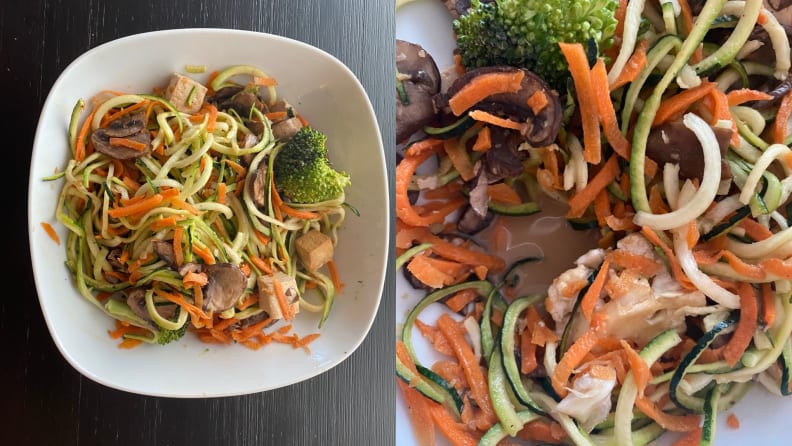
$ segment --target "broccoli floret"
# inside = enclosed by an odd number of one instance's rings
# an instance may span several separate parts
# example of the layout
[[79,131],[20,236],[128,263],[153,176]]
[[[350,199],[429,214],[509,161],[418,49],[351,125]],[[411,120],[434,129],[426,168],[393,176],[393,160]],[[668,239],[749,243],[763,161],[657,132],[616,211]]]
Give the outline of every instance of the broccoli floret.
[[172,330],[160,329],[157,335],[156,340],[158,344],[163,345],[167,344],[171,342],[176,341],[182,338],[185,334],[187,330],[189,323],[184,323],[181,328],[176,330]]
[[302,127],[297,134],[282,147],[275,158],[273,166],[275,183],[283,195],[293,202],[298,203],[316,203],[339,198],[344,193],[344,188],[350,184],[350,177],[345,173],[334,170],[327,157],[326,136],[319,131],[309,127]]
[[472,0],[469,12],[453,22],[457,40],[457,45],[462,64],[468,69],[496,65],[508,65],[526,68],[537,74],[559,91],[565,91],[568,74],[568,65],[558,46],[558,42],[587,44],[590,40],[594,41],[600,51],[612,45],[617,22],[615,12],[619,4],[618,0],[498,0],[492,3],[483,3],[479,0]]

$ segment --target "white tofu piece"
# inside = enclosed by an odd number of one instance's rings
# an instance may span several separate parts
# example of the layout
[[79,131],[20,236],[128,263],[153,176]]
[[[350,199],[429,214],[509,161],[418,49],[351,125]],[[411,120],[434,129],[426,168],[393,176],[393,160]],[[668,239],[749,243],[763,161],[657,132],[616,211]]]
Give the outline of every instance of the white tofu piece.
[[171,102],[178,111],[185,113],[194,114],[198,112],[202,105],[208,88],[188,77],[175,72],[171,77],[169,84],[165,91],[165,99]]
[[275,291],[273,282],[278,280],[288,304],[291,309],[290,313],[295,316],[299,311],[299,295],[296,280],[292,277],[282,272],[278,271],[271,276],[267,275],[259,276],[257,280],[259,292],[259,307],[269,314],[272,319],[284,319],[284,315],[277,297]]
[[334,248],[332,240],[330,237],[317,230],[312,230],[298,238],[295,242],[295,248],[299,258],[303,265],[310,271],[315,271],[323,266],[333,258]]

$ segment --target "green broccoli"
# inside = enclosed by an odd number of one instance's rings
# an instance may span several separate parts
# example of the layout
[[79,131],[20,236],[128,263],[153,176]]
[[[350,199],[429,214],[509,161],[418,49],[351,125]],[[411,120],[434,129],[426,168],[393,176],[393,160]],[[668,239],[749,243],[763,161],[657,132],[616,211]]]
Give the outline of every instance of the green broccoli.
[[568,77],[568,65],[558,46],[558,42],[588,44],[592,39],[600,51],[612,45],[617,22],[615,12],[619,4],[618,0],[498,0],[492,3],[484,3],[480,0],[472,0],[469,12],[453,22],[457,45],[462,64],[468,69],[496,65],[508,65],[526,68],[536,73],[558,91],[565,91]]
[[169,330],[161,328],[157,333],[156,338],[157,344],[164,345],[177,340],[181,339],[185,334],[187,330],[189,324],[185,322],[180,329],[173,330]]
[[302,127],[294,137],[285,144],[277,154],[273,166],[275,184],[286,198],[296,203],[316,203],[339,198],[344,193],[344,188],[350,184],[350,177],[345,173],[334,170],[327,157],[327,149],[325,145],[327,137],[319,131],[309,127]]

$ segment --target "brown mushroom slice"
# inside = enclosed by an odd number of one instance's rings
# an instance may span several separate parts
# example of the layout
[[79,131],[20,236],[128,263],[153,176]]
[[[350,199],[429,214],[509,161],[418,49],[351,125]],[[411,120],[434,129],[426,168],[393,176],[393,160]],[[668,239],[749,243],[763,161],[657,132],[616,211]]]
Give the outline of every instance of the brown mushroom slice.
[[253,202],[259,209],[264,209],[267,203],[267,199],[269,191],[269,183],[267,179],[267,172],[268,166],[263,162],[259,164],[257,169],[251,174],[253,176],[249,180],[250,191]]
[[166,261],[170,266],[175,266],[175,254],[172,240],[152,240],[152,247],[154,251],[161,259]]
[[771,11],[778,21],[781,24],[785,26],[792,26],[792,0],[764,0],[764,4],[765,8]]
[[239,267],[230,263],[219,263],[210,265],[203,265],[202,270],[208,277],[208,284],[203,288],[204,298],[204,309],[211,311],[222,312],[232,307],[245,290],[247,282],[245,275]]
[[111,143],[111,138],[117,138],[110,135],[115,131],[104,128],[100,128],[92,133],[91,140],[96,150],[114,159],[125,160],[138,158],[146,155],[150,153],[152,149],[151,144],[151,137],[148,131],[142,131],[122,138],[138,143],[143,144],[145,148],[143,150],[139,150]]
[[124,138],[143,131],[146,125],[145,118],[145,111],[141,110],[123,116],[113,121],[104,128],[105,134],[110,137],[117,138]]
[[[516,73],[520,71],[524,72],[519,90],[512,93],[498,93],[488,96],[471,107],[471,110],[482,110],[500,116],[506,117],[524,124],[520,133],[524,140],[536,147],[549,145],[556,139],[561,125],[562,117],[562,106],[557,93],[547,83],[534,73],[524,69],[507,66],[494,66],[474,69],[467,72],[456,80],[447,91],[446,97],[450,99],[471,82],[479,76],[484,76],[495,73]],[[529,104],[532,96],[538,92],[544,93],[547,104],[535,113]]]
[[124,272],[128,272],[127,266],[121,259],[123,251],[121,248],[114,248],[109,251],[106,257],[108,263],[112,266],[114,270]]
[[289,141],[303,126],[302,121],[296,117],[291,118],[280,121],[272,125],[272,133],[274,138],[279,141]]
[[[702,179],[704,170],[704,158],[700,143],[694,133],[683,124],[681,120],[675,120],[655,127],[650,133],[647,141],[646,156],[656,162],[662,167],[666,163],[678,164],[680,168],[680,178],[691,179],[695,178]],[[713,127],[722,155],[726,153],[732,134],[732,129]],[[731,172],[727,162],[722,158],[721,167],[721,179],[731,178]]]
[[400,143],[408,140],[410,136],[434,120],[437,111],[434,105],[433,97],[440,91],[442,77],[433,58],[423,47],[414,43],[398,39],[396,39],[396,49],[397,83],[404,87],[402,93],[396,92],[397,113],[396,120],[397,133],[396,142]]
[[[126,302],[135,315],[148,322],[153,323],[147,308],[146,307],[145,297],[146,291],[144,288],[138,287],[133,287],[121,292],[126,296]],[[172,319],[176,313],[177,304],[167,304],[165,305],[157,305],[156,309],[160,316],[166,319]]]

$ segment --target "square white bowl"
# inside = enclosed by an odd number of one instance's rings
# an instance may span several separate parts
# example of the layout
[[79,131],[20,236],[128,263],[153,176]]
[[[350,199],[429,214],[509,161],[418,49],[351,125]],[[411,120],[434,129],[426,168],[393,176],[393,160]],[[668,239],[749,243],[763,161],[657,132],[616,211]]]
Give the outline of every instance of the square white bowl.
[[[389,199],[382,140],[371,103],[358,79],[344,64],[326,52],[299,41],[264,33],[221,29],[179,29],[145,33],[119,39],[91,49],[70,64],[53,85],[40,116],[33,147],[29,181],[28,222],[32,265],[39,299],[47,326],[60,352],[71,365],[86,377],[112,388],[145,395],[176,397],[208,397],[246,394],[278,388],[309,379],[341,363],[360,345],[371,327],[381,299],[386,268],[389,237]],[[119,349],[108,333],[114,321],[80,296],[66,267],[64,243],[59,246],[42,230],[41,222],[51,223],[63,241],[67,231],[53,217],[62,180],[45,182],[41,179],[64,167],[69,156],[67,132],[71,111],[78,98],[88,99],[105,89],[129,92],[149,92],[155,86],[163,86],[172,72],[184,72],[186,65],[207,65],[206,74],[190,76],[205,82],[211,72],[237,63],[257,66],[278,80],[278,94],[293,104],[315,127],[328,135],[328,150],[333,166],[350,174],[353,183],[347,190],[347,201],[360,211],[359,217],[349,212],[340,232],[335,261],[345,287],[336,298],[328,320],[318,331],[319,314],[303,312],[294,320],[294,332],[303,335],[318,332],[322,335],[310,345],[311,353],[280,344],[270,344],[255,352],[240,345],[214,345],[201,343],[191,333],[168,346],[146,345],[130,350]]]

